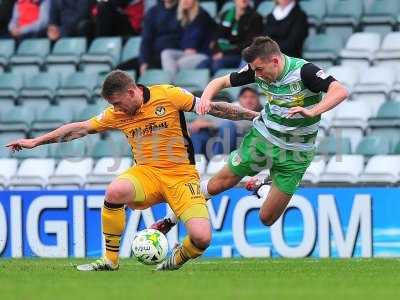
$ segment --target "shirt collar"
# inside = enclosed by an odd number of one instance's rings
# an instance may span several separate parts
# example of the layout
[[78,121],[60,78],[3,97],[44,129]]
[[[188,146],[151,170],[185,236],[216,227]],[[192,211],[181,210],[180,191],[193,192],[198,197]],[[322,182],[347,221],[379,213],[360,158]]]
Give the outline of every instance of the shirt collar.
[[147,103],[150,99],[150,92],[149,88],[143,85],[139,84],[136,85],[141,88],[142,88],[143,92],[143,103]]
[[296,5],[296,1],[293,1],[293,2],[287,5],[287,6],[283,8],[277,4],[273,11],[273,16],[274,14],[275,19],[279,21],[287,17],[295,6]]
[[281,74],[278,77],[276,81],[276,82],[281,81],[284,76],[288,73],[290,63],[289,58],[289,57],[283,54],[284,60],[284,67]]

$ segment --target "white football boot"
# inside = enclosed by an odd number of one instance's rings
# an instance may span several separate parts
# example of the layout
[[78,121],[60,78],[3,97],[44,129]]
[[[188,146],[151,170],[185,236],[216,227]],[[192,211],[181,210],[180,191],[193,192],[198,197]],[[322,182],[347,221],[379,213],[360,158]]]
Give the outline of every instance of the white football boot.
[[119,268],[119,264],[114,264],[108,259],[104,257],[93,262],[88,264],[84,264],[76,266],[77,270],[80,271],[117,271]]

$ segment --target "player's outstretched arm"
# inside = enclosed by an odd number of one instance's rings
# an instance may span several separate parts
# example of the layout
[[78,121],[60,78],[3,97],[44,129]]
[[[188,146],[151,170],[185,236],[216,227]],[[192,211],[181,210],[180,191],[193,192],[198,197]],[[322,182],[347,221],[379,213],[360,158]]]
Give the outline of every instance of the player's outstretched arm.
[[30,149],[44,144],[64,142],[79,138],[85,136],[90,133],[95,133],[91,129],[89,121],[84,121],[82,122],[78,122],[66,124],[48,133],[38,137],[30,139],[21,139],[13,141],[6,145],[6,147],[9,147],[11,151],[19,151],[23,149]]
[[225,88],[227,88],[231,86],[230,82],[230,78],[228,74],[225,76],[216,78],[209,83],[203,92],[201,98],[200,97],[200,102],[197,108],[197,113],[201,115],[205,114],[209,112],[211,108],[211,102],[213,97],[221,90]]
[[210,109],[208,113],[209,114],[214,116],[217,117],[225,119],[233,120],[237,121],[238,120],[252,120],[260,115],[260,113],[242,107],[237,105],[225,102],[211,102],[210,105]]

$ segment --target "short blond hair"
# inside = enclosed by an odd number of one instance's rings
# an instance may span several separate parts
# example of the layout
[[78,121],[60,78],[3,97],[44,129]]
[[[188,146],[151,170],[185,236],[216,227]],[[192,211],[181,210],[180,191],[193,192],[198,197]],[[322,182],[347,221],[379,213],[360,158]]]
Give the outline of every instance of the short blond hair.
[[195,0],[194,6],[192,10],[184,10],[182,7],[182,1],[180,0],[178,5],[177,14],[177,18],[181,25],[183,27],[187,26],[190,23],[196,18],[199,13],[200,7],[199,9],[199,4],[198,0]]
[[132,77],[126,72],[121,70],[114,70],[107,75],[102,85],[102,88],[101,93],[102,97],[106,99],[115,94],[125,92],[128,88],[133,86],[135,88],[136,84]]

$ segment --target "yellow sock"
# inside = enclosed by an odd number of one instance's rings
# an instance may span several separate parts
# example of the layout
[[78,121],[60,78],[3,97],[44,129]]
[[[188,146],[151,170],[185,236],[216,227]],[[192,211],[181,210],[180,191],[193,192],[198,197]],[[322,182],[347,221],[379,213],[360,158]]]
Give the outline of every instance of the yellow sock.
[[124,230],[125,226],[125,210],[124,205],[118,205],[109,203],[105,201],[103,206],[102,213],[102,227],[105,240],[106,251],[105,256],[114,264],[118,264],[119,251],[121,236]]
[[178,251],[175,252],[175,262],[177,265],[181,265],[188,261],[189,259],[193,259],[198,257],[202,255],[205,250],[206,249],[200,249],[195,246],[192,242],[189,236],[186,236],[181,247],[180,247]]

